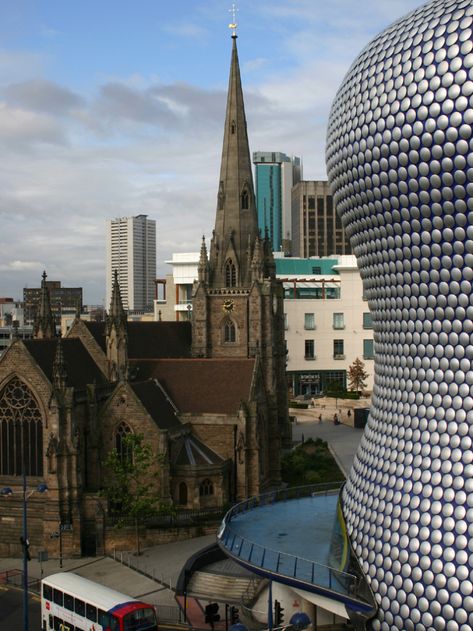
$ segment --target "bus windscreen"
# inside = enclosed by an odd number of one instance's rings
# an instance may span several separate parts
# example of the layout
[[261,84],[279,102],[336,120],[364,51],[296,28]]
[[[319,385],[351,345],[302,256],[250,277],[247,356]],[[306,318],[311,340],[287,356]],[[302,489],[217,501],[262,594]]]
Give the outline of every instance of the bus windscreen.
[[158,631],[158,628],[155,614],[152,609],[147,608],[145,609],[138,609],[127,614],[124,618],[124,631]]

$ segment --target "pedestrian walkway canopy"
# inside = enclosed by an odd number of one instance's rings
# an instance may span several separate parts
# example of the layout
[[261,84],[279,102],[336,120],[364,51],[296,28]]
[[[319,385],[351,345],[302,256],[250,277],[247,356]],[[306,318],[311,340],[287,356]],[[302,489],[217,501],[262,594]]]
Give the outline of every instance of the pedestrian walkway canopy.
[[275,581],[343,603],[349,616],[353,615],[370,618],[376,610],[375,601],[361,570],[352,552],[342,513],[340,499],[340,483],[328,486],[315,486],[286,489],[251,498],[234,506],[225,516],[218,533],[219,544],[226,554],[254,572]]

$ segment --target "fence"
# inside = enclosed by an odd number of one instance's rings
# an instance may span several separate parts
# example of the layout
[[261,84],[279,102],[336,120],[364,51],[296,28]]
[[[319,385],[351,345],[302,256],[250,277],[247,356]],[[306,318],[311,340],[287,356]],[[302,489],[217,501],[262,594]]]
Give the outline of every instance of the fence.
[[[143,526],[150,529],[157,528],[184,527],[199,525],[210,522],[214,522],[222,520],[226,512],[227,508],[223,507],[200,510],[184,510],[176,512],[164,511],[138,519],[139,526]],[[112,513],[107,519],[108,525],[113,526],[120,522],[123,526],[136,526],[135,518]]]
[[[0,584],[12,585],[23,588],[23,571],[18,569],[13,569],[0,573]],[[41,583],[41,579],[29,578],[28,583],[28,590],[35,593],[40,593]]]

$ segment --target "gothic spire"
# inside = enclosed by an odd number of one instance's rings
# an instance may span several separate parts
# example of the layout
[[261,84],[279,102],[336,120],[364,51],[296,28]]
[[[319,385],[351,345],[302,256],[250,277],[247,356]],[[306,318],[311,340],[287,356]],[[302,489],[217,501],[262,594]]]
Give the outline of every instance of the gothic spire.
[[46,281],[47,275],[45,271],[43,271],[40,293],[40,297],[38,309],[35,319],[34,328],[34,335],[36,339],[52,339],[55,335],[55,322],[51,307],[49,290]]
[[66,386],[67,376],[66,365],[63,352],[62,338],[60,334],[57,339],[56,351],[53,365],[53,384],[55,388],[59,390],[63,390]]
[[202,241],[198,266],[198,277],[199,281],[208,282],[208,258],[206,245],[205,240],[205,236],[203,236]]
[[252,176],[252,171],[242,88],[235,33],[232,37],[232,53],[224,134],[214,238],[211,250],[210,264],[212,279],[216,285],[225,286],[223,269],[229,255],[227,245],[231,234],[232,250],[231,256],[237,259],[233,262],[237,268],[237,284],[245,284],[248,274],[248,264],[247,249],[248,239],[253,245],[258,233],[257,217]]
[[114,272],[114,278],[112,290],[111,302],[110,307],[109,318],[113,320],[117,323],[121,323],[126,322],[127,318],[123,305],[120,288],[118,280],[118,273],[116,269]]

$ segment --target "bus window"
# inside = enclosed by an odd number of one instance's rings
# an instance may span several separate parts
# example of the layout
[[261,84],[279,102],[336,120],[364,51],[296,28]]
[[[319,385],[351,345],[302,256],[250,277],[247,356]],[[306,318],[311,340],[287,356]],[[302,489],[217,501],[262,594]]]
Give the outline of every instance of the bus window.
[[87,603],[86,606],[86,618],[94,622],[97,622],[97,610],[94,606]]
[[109,614],[99,609],[98,612],[98,622],[102,627],[108,631],[119,631],[120,627],[119,622],[112,614]]
[[64,607],[70,611],[74,611],[74,599],[71,595],[64,593]]
[[53,617],[50,613],[49,616],[49,629],[53,629]]
[[84,601],[81,600],[76,598],[75,601],[75,613],[83,617],[85,616],[85,605]]
[[53,599],[54,603],[58,605],[63,606],[63,592],[59,590],[55,589],[53,591]]
[[158,630],[155,613],[152,609],[139,609],[127,614],[124,618],[124,631],[156,631]]
[[52,601],[53,597],[53,591],[52,587],[44,583],[43,584],[43,598],[47,600]]
[[62,631],[62,629],[61,629],[63,621],[59,618],[55,616],[54,619],[54,631]]

